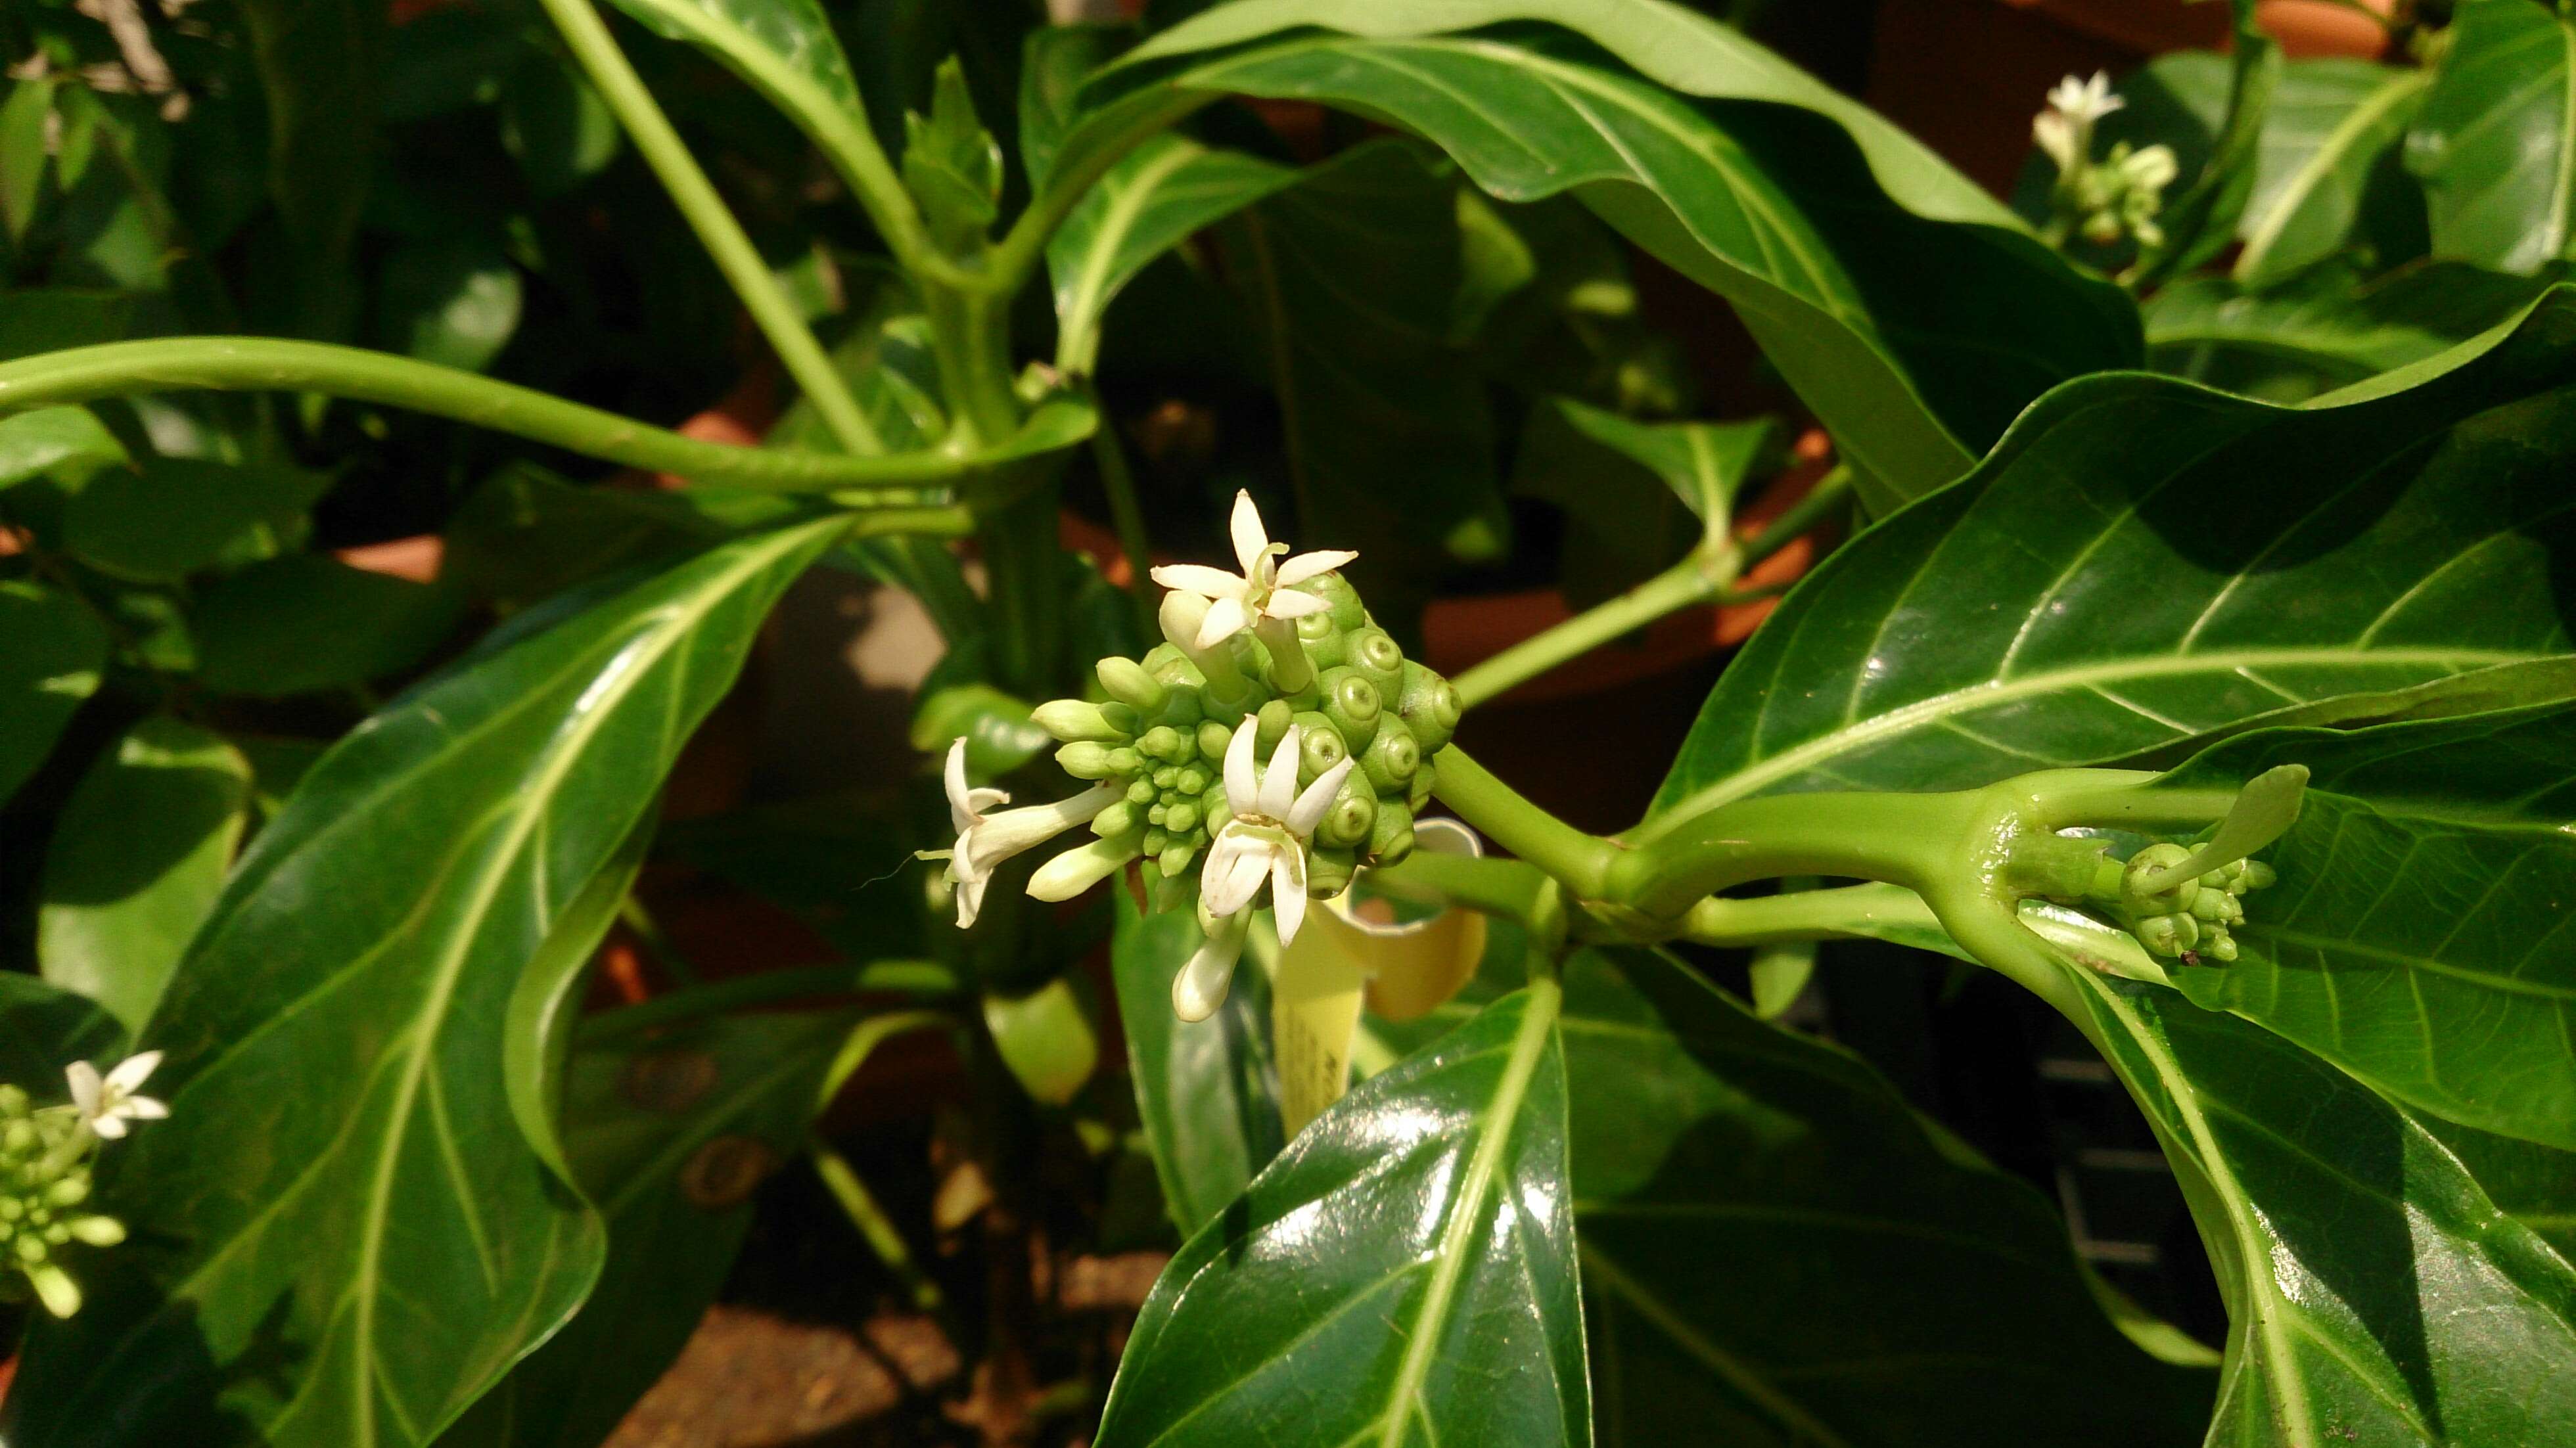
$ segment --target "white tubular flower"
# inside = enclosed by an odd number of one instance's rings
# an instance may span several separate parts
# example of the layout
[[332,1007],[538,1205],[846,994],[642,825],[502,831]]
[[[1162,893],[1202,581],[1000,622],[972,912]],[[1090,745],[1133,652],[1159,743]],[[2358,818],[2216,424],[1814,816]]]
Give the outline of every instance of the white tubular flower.
[[944,782],[957,840],[951,851],[919,851],[919,858],[947,860],[946,877],[954,891],[958,928],[970,928],[977,918],[994,868],[1014,856],[1098,815],[1121,796],[1120,789],[1104,783],[1057,803],[986,813],[1011,799],[1006,790],[969,786],[965,770],[966,738],[954,740],[945,761]]
[[127,1058],[103,1076],[89,1061],[76,1061],[65,1070],[73,1102],[83,1124],[102,1139],[119,1139],[128,1132],[127,1122],[167,1118],[169,1111],[163,1101],[135,1094],[162,1059],[163,1052],[151,1051]]
[[2047,94],[2047,106],[2033,121],[2034,140],[2064,173],[2085,163],[2094,124],[2125,105],[2124,99],[2111,93],[2107,73],[2097,71],[2089,81],[2069,74]]
[[1293,724],[1285,733],[1267,768],[1255,773],[1256,721],[1247,717],[1230,740],[1223,772],[1231,815],[1213,840],[1202,876],[1202,898],[1208,914],[1221,919],[1247,909],[1266,879],[1270,884],[1281,944],[1293,941],[1306,910],[1307,843],[1357,761],[1346,756],[1300,793],[1296,789],[1301,730]]
[[1291,621],[1298,617],[1326,611],[1327,603],[1310,595],[1283,590],[1346,565],[1358,556],[1354,550],[1325,550],[1287,556],[1287,545],[1271,541],[1248,491],[1238,491],[1229,528],[1243,573],[1239,576],[1205,565],[1181,564],[1152,568],[1151,577],[1162,586],[1211,600],[1192,646],[1203,651],[1263,620]]
[[1247,912],[1219,918],[1208,916],[1202,903],[1201,918],[1207,937],[1175,978],[1171,997],[1176,1017],[1192,1024],[1209,1019],[1224,1001],[1247,936],[1250,918]]

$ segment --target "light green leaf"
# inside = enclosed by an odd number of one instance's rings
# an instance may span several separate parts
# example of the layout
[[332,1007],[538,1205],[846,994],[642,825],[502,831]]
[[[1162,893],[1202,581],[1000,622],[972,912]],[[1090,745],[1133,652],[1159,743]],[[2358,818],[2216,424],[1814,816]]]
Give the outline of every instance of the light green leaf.
[[773,99],[779,98],[778,76],[820,95],[847,118],[865,126],[859,91],[849,60],[817,0],[614,0],[619,8],[658,34],[698,46]]
[[2213,139],[2210,158],[2187,188],[2167,198],[2158,221],[2164,233],[2163,244],[2145,249],[2131,282],[2145,288],[2188,271],[2218,255],[2234,240],[2240,219],[2255,186],[2268,111],[2283,65],[2278,44],[2254,21],[2254,0],[2229,0],[2233,16],[2227,109]]
[[[2066,973],[2083,1024],[2147,1112],[2196,1216],[2233,1323],[2207,1448],[2330,1448],[2341,1443],[2446,1444],[2490,1448],[2561,1441],[2576,1433],[2576,1379],[2558,1369],[2576,1355],[2576,1269],[2529,1225],[2503,1209],[2478,1177],[2488,1166],[2450,1143],[2467,1133],[2421,1120],[2294,1045],[2251,1024],[2195,1008],[2170,991],[2071,968]],[[2576,1200],[2560,1154],[2555,1213]],[[2527,1179],[2510,1182],[2520,1211],[2535,1210]]]
[[2343,248],[2360,218],[2366,192],[2411,125],[2429,79],[2425,72],[2345,59],[2290,61],[2284,67],[2263,128],[2255,179],[2238,228],[2245,243],[2230,271],[2235,280],[2252,287],[2275,283]]
[[454,630],[465,601],[455,590],[354,568],[324,555],[297,554],[260,563],[223,579],[205,592],[194,614],[200,679],[210,688],[264,698],[359,684],[391,675],[416,665]]
[[528,57],[510,74],[500,93],[501,138],[537,196],[560,195],[605,170],[620,151],[624,135],[605,101],[587,79],[557,56],[543,55]]
[[1102,1418],[1099,1448],[1241,1444],[1270,1438],[1320,1444],[1589,1445],[1591,1422],[1567,1175],[1565,1067],[1556,1029],[1560,995],[1551,981],[1503,999],[1437,1044],[1356,1089],[1315,1122],[1167,1267],[1139,1317]]
[[[1768,1025],[1672,959],[1644,950],[1581,950],[1565,963],[1565,1042],[1574,1201],[1586,1291],[1598,1433],[1605,1446],[1711,1442],[1754,1448],[1976,1448],[2005,1443],[2186,1443],[2206,1416],[2212,1386],[2204,1373],[2177,1371],[2136,1350],[2104,1317],[2052,1206],[1908,1107],[1891,1083],[1840,1048]],[[1521,982],[1517,953],[1496,950],[1462,996],[1420,1022],[1372,1027],[1395,1047],[1418,1049]]]
[[1067,1106],[1092,1078],[1099,1060],[1099,1041],[1083,991],[1072,976],[1060,976],[1034,991],[1017,995],[988,990],[982,1000],[982,1015],[1002,1062],[1032,1099],[1049,1106]]
[[12,243],[22,241],[34,220],[51,160],[46,136],[57,82],[48,77],[11,80],[5,101],[0,101],[0,223]]
[[0,653],[0,803],[5,803],[45,759],[74,712],[97,689],[109,655],[109,637],[97,614],[79,598],[48,585],[22,580],[0,581],[0,637],[10,642]]
[[458,237],[403,246],[386,257],[376,298],[380,335],[388,348],[425,361],[469,371],[483,371],[497,358],[518,327],[522,303],[521,274],[496,244],[476,238]]
[[2365,399],[2284,409],[2143,375],[2085,379],[2045,398],[1972,477],[1861,534],[1800,585],[1720,679],[1637,838],[1651,838],[1696,812],[1748,795],[1829,788],[1962,789],[2046,766],[2106,763],[2210,738],[2345,695],[2381,695],[2500,665],[2576,655],[2565,618],[2564,579],[2576,537],[2576,498],[2552,482],[2575,452],[2576,291],[2553,293],[2512,333]]
[[2448,43],[2407,146],[2408,164],[2425,185],[2434,257],[2461,260],[2499,271],[2528,273],[2568,255],[2576,212],[2576,79],[2571,79],[2571,59],[2576,59],[2576,25],[2527,0],[2460,0],[2446,35]]
[[140,722],[99,758],[66,805],[46,853],[36,946],[46,980],[96,1000],[134,1033],[146,1022],[190,940],[211,911],[247,821],[252,773],[247,760],[221,737],[173,718],[158,716]]
[[1069,372],[1088,373],[1096,360],[1101,321],[1118,292],[1155,258],[1203,228],[1296,182],[1298,170],[1239,152],[1206,148],[1179,136],[1165,135],[1146,143],[1109,172],[1084,197],[1049,241],[1048,256],[1059,326],[1058,363]]
[[1567,535],[1561,572],[1577,605],[1604,598],[1671,564],[1702,540],[1727,538],[1738,491],[1780,452],[1780,427],[1774,419],[1726,423],[1639,421],[1568,398],[1550,396],[1533,404],[1515,460],[1511,492],[1553,502],[1565,515]]
[[86,407],[57,405],[0,418],[0,490],[41,475],[58,474],[74,486],[105,466],[131,464],[125,448]]
[[[1330,6],[1232,5],[1170,32],[1092,86],[1094,117],[1065,142],[1066,157],[1124,135],[1142,112],[1202,94],[1237,93],[1325,102],[1410,129],[1443,148],[1491,195],[1522,202],[1569,191],[1654,254],[1728,298],[1789,381],[1885,490],[1886,507],[1957,477],[2031,397],[2069,376],[2135,361],[2134,308],[2109,284],[2084,280],[1919,147],[1814,94],[1814,83],[1729,29],[1665,3],[1444,3],[1355,0]],[[1543,17],[1588,33],[1646,74],[1619,69],[1564,29],[1438,34],[1520,17]]]
[[831,519],[732,542],[577,612],[539,616],[370,721],[321,760],[254,844],[153,1017],[145,1039],[171,1054],[157,1080],[178,1127],[139,1135],[118,1157],[102,1199],[136,1229],[76,1320],[47,1329],[6,1403],[12,1445],[263,1444],[284,1448],[425,1444],[571,1313],[598,1270],[597,1220],[565,1189],[515,1119],[503,1065],[505,1008],[559,916],[615,855],[691,730],[731,682],[772,601],[845,526]]

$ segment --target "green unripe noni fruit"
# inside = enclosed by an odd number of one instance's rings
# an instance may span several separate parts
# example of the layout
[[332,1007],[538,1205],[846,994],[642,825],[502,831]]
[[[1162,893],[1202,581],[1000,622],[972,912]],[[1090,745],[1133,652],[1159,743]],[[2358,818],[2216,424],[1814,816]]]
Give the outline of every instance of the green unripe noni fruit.
[[2189,858],[2190,850],[2176,844],[2158,843],[2138,851],[2130,860],[2123,874],[2123,893],[2133,909],[2142,914],[2188,913],[2202,889],[2197,877],[2187,877],[2163,892],[2148,894],[2142,887],[2143,880],[2152,873],[2165,870]]
[[[1263,705],[1256,717],[1255,751],[1259,759],[1265,761],[1284,737],[1294,718],[1294,710],[1286,701],[1274,699]],[[1223,758],[1221,751],[1215,758]]]
[[1347,632],[1364,626],[1367,618],[1364,604],[1353,586],[1336,571],[1318,576],[1293,586],[1296,591],[1308,593],[1325,601],[1330,608],[1327,616],[1340,631]]
[[1211,720],[1199,724],[1196,731],[1199,752],[1202,757],[1213,760],[1223,760],[1229,743],[1232,731],[1222,724]]
[[1425,806],[1436,786],[1436,766],[1426,757],[1407,786],[1406,798],[1410,808],[1418,812]]
[[1382,695],[1373,683],[1354,669],[1344,666],[1325,671],[1320,677],[1320,712],[1329,719],[1351,749],[1358,750],[1366,746],[1376,733],[1383,713]]
[[1343,665],[1358,671],[1375,685],[1384,699],[1400,699],[1406,660],[1394,639],[1383,630],[1370,626],[1348,633]]
[[1426,759],[1449,743],[1463,709],[1455,688],[1446,678],[1411,660],[1402,666],[1402,689],[1395,695],[1398,713],[1415,737]]
[[1346,779],[1317,826],[1314,837],[1318,844],[1337,847],[1356,847],[1370,840],[1378,810],[1378,799],[1357,772]]
[[1399,719],[1382,719],[1377,732],[1361,755],[1360,771],[1376,791],[1403,796],[1422,764],[1421,748],[1408,727]]
[[1311,712],[1294,715],[1293,722],[1299,728],[1300,786],[1311,782],[1349,756],[1349,748],[1330,720],[1323,713]]
[[1295,620],[1295,632],[1313,665],[1320,670],[1343,664],[1346,647],[1346,635],[1329,612],[1302,616]]
[[1415,842],[1413,809],[1393,801],[1381,799],[1376,810],[1365,855],[1371,865],[1393,865],[1411,853]]
[[1327,848],[1314,849],[1309,855],[1307,892],[1310,897],[1328,899],[1338,895],[1350,885],[1358,867],[1357,851],[1349,848]]

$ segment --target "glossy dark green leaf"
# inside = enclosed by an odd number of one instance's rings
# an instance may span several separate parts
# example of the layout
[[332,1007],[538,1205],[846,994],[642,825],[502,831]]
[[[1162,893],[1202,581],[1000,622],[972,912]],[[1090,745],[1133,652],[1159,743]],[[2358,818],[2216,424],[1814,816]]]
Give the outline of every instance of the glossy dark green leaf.
[[123,335],[134,298],[119,291],[72,288],[43,288],[0,291],[0,361],[51,350],[114,341]]
[[2428,203],[2433,255],[2502,271],[2529,272],[2568,255],[2576,212],[2576,78],[2571,78],[2571,59],[2576,59],[2576,25],[2527,0],[2461,0],[2408,149],[2408,165],[2422,180]]
[[4,803],[44,760],[71,715],[97,688],[109,654],[109,637],[98,615],[77,597],[48,585],[22,580],[0,581],[0,636],[10,643],[0,654],[0,803]]
[[1420,565],[1399,576],[1399,562],[1437,551],[1464,560],[1499,556],[1508,535],[1488,393],[1472,355],[1448,342],[1451,306],[1463,279],[1453,168],[1408,142],[1388,140],[1349,151],[1236,218],[1224,233],[1229,275],[1250,314],[1279,406],[1291,479],[1307,534],[1360,550],[1359,576],[1376,580],[1382,610],[1396,609],[1404,587],[1425,587]]
[[2210,157],[2188,185],[2167,193],[2158,222],[2164,234],[2161,243],[2144,249],[2133,281],[2148,287],[2186,272],[2217,256],[2232,242],[2257,180],[2269,109],[2283,66],[2279,45],[2255,22],[2255,0],[2229,0],[2233,16],[2226,111],[2213,137]]
[[2230,271],[2235,279],[2252,287],[2274,283],[2342,248],[2352,234],[2375,176],[2390,162],[2422,101],[2427,72],[2347,59],[2289,61],[2282,70],[2263,127],[2255,179],[2238,228],[2245,243]]
[[145,459],[138,471],[110,470],[95,477],[72,498],[65,513],[65,542],[84,562],[116,576],[144,581],[170,581],[221,563],[250,561],[272,555],[293,539],[304,514],[329,486],[329,476],[282,464],[246,466],[193,458]]
[[1502,1000],[1428,1049],[1356,1089],[1308,1128],[1172,1260],[1140,1313],[1095,1440],[1103,1448],[1259,1443],[1588,1445],[1592,1435],[1566,1153],[1566,1092],[1556,986],[1542,982]]
[[[1132,125],[1132,112],[1180,93],[1237,92],[1342,105],[1417,132],[1450,152],[1485,191],[1512,201],[1572,192],[1643,246],[1733,302],[1769,356],[1856,458],[1900,500],[1956,478],[2032,396],[2066,377],[2135,361],[2134,309],[2113,288],[2079,278],[1998,206],[1912,141],[1735,32],[1669,4],[1593,5],[1570,0],[1438,5],[1415,0],[1342,0],[1328,5],[1255,3],[1225,6],[1159,37],[1093,87],[1101,115],[1065,143],[1069,154]],[[1551,20],[1611,51],[1613,62],[1565,29],[1524,27],[1467,37],[1437,33],[1527,18]]]
[[704,543],[705,521],[659,506],[652,495],[616,488],[579,485],[524,460],[497,471],[469,496],[447,523],[441,578],[473,596],[518,606],[622,567],[673,556]]
[[817,1085],[852,1024],[844,1012],[718,1016],[689,1029],[585,1047],[570,1060],[562,1106],[563,1136],[575,1178],[605,1218],[609,1252],[597,1285],[574,1318],[439,1441],[451,1448],[597,1448],[679,1352],[719,1289],[752,1222],[752,1188],[797,1155],[816,1108]]
[[1541,398],[1531,409],[1514,465],[1512,492],[1553,502],[1565,514],[1567,533],[1561,571],[1570,596],[1580,603],[1608,596],[1671,564],[1706,536],[1725,537],[1739,490],[1780,452],[1781,428],[1771,419],[1732,423],[1642,422],[1568,398]]
[[844,526],[829,520],[740,540],[481,651],[353,732],[306,776],[286,811],[260,834],[174,979],[145,1036],[171,1056],[156,1082],[183,1128],[141,1134],[116,1160],[102,1197],[137,1230],[78,1318],[45,1332],[7,1401],[12,1444],[409,1445],[428,1442],[574,1309],[600,1262],[597,1224],[518,1125],[504,1069],[504,1010],[557,920],[626,841],[688,733],[728,686],[772,601]]
[[1072,371],[1087,372],[1097,356],[1100,322],[1120,290],[1153,259],[1201,229],[1296,182],[1298,170],[1240,152],[1205,147],[1179,136],[1165,135],[1146,143],[1112,169],[1088,192],[1049,241],[1048,256],[1060,332],[1059,357]]
[[2262,854],[2282,876],[2274,888],[2248,897],[2238,961],[2181,968],[2176,980],[2197,1004],[2246,1016],[2408,1104],[2490,1132],[2576,1149],[2576,836],[2563,827],[2576,818],[2576,710],[2555,706],[2351,731],[2266,730],[2226,742],[2176,773],[2187,782],[2222,785],[2292,761],[2311,769],[2311,787],[2296,827]]
[[[2576,1355],[2576,1269],[2518,1213],[2563,1216],[2576,1198],[2576,1174],[2561,1176],[2553,1191],[2509,1172],[2536,1159],[2520,1152],[2472,1154],[2327,1063],[2247,1022],[2197,1009],[2171,991],[2068,968],[2074,1007],[2153,1122],[2200,1225],[2232,1323],[2208,1448],[2329,1448],[2344,1443],[2498,1448],[2563,1441],[2576,1434],[2576,1379],[2562,1370]],[[2518,1210],[2509,1214],[2479,1179],[2492,1170]]]
[[1172,983],[1202,938],[1190,912],[1175,909],[1142,916],[1122,890],[1112,893],[1116,914],[1111,956],[1116,995],[1138,1108],[1171,1218],[1187,1236],[1212,1223],[1279,1151],[1283,1141],[1269,1031],[1268,992],[1258,970],[1239,968],[1226,1003],[1207,1022],[1179,1022],[1171,1005]]
[[20,972],[0,972],[0,1081],[20,1086],[40,1103],[69,1099],[64,1070],[72,1062],[85,1059],[101,1065],[121,1056],[127,1029],[95,1001]]
[[522,302],[521,274],[497,244],[479,238],[459,237],[404,245],[385,259],[376,298],[379,336],[386,347],[421,360],[468,371],[483,371],[502,351],[519,325]]
[[86,407],[60,406],[43,408],[0,418],[0,490],[38,476],[55,475],[75,484],[104,467],[130,463],[126,450]]
[[2287,283],[2252,291],[2220,277],[2191,277],[2161,289],[2143,306],[2151,363],[2162,370],[2276,402],[2297,402],[2391,369],[2426,360],[2511,318],[2547,288],[2545,281],[2448,262],[2412,265],[2371,279],[2340,265],[2321,266]]
[[41,888],[37,948],[45,979],[93,998],[134,1032],[148,1019],[190,940],[211,911],[247,822],[252,770],[240,752],[215,734],[173,718],[157,716],[137,724],[94,764],[64,809],[48,847]]
[[387,34],[387,0],[246,0],[240,10],[249,27],[269,126],[268,190],[279,211],[293,266],[297,328],[313,335],[336,336],[352,324],[357,291],[350,277],[351,254],[370,178],[377,165],[377,73]]
[[916,705],[909,738],[916,751],[943,755],[954,739],[967,739],[969,767],[979,777],[995,777],[1015,771],[1044,752],[1052,752],[1056,741],[1031,719],[1031,705],[986,683],[925,687]]
[[389,676],[416,665],[454,630],[465,600],[456,590],[355,568],[324,555],[296,554],[259,563],[223,579],[205,592],[193,614],[200,680],[214,690],[270,697],[358,684]]
[[2576,550],[2576,498],[2554,482],[2576,450],[2576,291],[2550,294],[2515,331],[2433,373],[2285,409],[2145,375],[2085,379],[2043,399],[1973,476],[1855,538],[1799,586],[1722,677],[1658,796],[1649,837],[1689,813],[1758,793],[1836,788],[1957,789],[2052,765],[2104,763],[2235,730],[2281,710],[2431,683],[2482,668],[2571,655],[2566,574]]
[[624,134],[601,96],[585,77],[554,56],[531,57],[512,73],[500,97],[501,138],[537,196],[553,196],[567,191],[601,172],[617,157]]
[[[1564,1022],[1574,1181],[1600,1439],[1606,1445],[1696,1442],[1754,1445],[2186,1444],[2207,1417],[2209,1376],[2158,1363],[2121,1336],[2097,1305],[2053,1207],[1909,1108],[1891,1084],[1844,1050],[1767,1024],[1675,962],[1652,952],[1591,950],[1567,961]],[[1520,979],[1518,965],[1492,953],[1464,996],[1417,1024],[1372,1027],[1400,1049],[1437,1036]]]

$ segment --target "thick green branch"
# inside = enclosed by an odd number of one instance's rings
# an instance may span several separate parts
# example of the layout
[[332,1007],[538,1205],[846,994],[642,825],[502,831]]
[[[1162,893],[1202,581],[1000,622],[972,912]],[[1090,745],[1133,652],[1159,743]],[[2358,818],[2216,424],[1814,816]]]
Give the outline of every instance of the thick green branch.
[[446,417],[639,469],[673,473],[712,484],[772,491],[811,491],[886,488],[882,497],[852,494],[837,498],[853,506],[916,505],[975,470],[975,459],[942,454],[847,456],[747,448],[696,440],[622,416],[468,372],[357,348],[265,338],[188,337],[82,347],[0,363],[0,413],[137,393],[187,389],[318,392]]
[[1002,295],[1014,294],[1039,264],[1055,231],[1105,174],[1141,144],[1219,98],[1214,93],[1182,93],[1137,108],[1106,139],[1085,145],[1069,164],[1045,178],[1036,195],[987,257],[983,285]]
[[1753,898],[1707,898],[1694,905],[1680,921],[1680,937],[1699,943],[1736,947],[1845,938],[1882,938],[1891,931],[1940,931],[1939,921],[1919,895],[1899,885],[1875,883],[1828,889],[1804,890]]
[[1435,794],[1472,827],[1517,856],[1555,877],[1580,899],[1599,898],[1606,891],[1621,845],[1573,828],[1519,794],[1453,744],[1434,756]]
[[1942,794],[1808,793],[1743,800],[1705,812],[1621,856],[1607,879],[1606,897],[1652,918],[1678,917],[1715,892],[1754,880],[1796,874],[1878,880],[1918,890],[1957,871],[1980,814],[1992,804],[1985,791]]
[[579,62],[798,385],[844,447],[861,454],[882,451],[883,442],[826,353],[623,53],[589,0],[540,0]]

